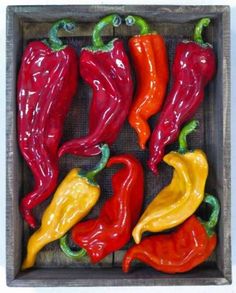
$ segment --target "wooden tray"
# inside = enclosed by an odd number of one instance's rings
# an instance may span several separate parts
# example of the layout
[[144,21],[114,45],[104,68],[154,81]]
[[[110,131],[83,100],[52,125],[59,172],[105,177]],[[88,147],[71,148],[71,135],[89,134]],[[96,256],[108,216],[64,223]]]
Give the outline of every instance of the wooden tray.
[[[231,283],[230,202],[230,131],[229,127],[230,113],[230,67],[229,52],[230,48],[229,29],[229,7],[224,6],[47,6],[8,6],[7,11],[7,86],[6,90],[7,104],[7,238],[7,285],[12,286],[89,286],[190,285],[227,284]],[[194,25],[198,19],[208,16],[213,20],[205,35],[205,39],[214,46],[218,62],[216,76],[207,89],[205,99],[195,116],[200,122],[200,126],[196,134],[189,137],[189,147],[194,148],[202,148],[207,154],[210,169],[206,188],[207,192],[214,194],[219,198],[221,205],[221,214],[218,229],[218,245],[215,253],[209,260],[189,273],[172,275],[160,273],[144,265],[138,264],[135,270],[128,274],[124,274],[120,267],[125,250],[133,243],[131,242],[121,250],[110,255],[95,267],[91,265],[87,257],[78,262],[66,258],[61,252],[57,242],[50,244],[38,254],[36,266],[32,269],[21,273],[20,268],[25,252],[27,240],[31,232],[21,219],[18,208],[20,198],[32,188],[33,179],[30,171],[23,161],[18,149],[16,129],[16,83],[22,52],[29,41],[46,37],[51,23],[58,19],[66,17],[71,18],[78,22],[78,28],[70,37],[63,40],[73,46],[79,51],[81,47],[91,43],[91,33],[94,25],[101,17],[114,12],[124,15],[134,14],[143,16],[150,22],[151,26],[164,36],[168,47],[170,65],[173,59],[176,43],[184,38],[191,38]],[[155,177],[146,167],[147,153],[139,150],[134,132],[126,122],[118,140],[111,149],[112,155],[126,152],[134,154],[142,163],[145,169],[145,206],[150,202],[156,193],[170,180],[172,172],[168,166],[161,164],[159,177]],[[78,91],[65,124],[64,140],[85,134],[87,130],[87,116],[91,91],[80,79]],[[61,180],[70,169],[77,166],[88,167],[93,165],[99,158],[77,158],[67,155],[60,162]],[[103,203],[112,193],[110,178],[114,170],[104,170],[99,179],[102,189],[101,199],[89,217],[95,217]],[[126,44],[129,37],[138,31],[134,28],[128,28],[124,25],[116,29],[109,28],[104,31],[104,40],[108,41],[115,36],[121,37]],[[49,200],[33,211],[39,220]],[[177,145],[172,145],[167,150],[175,149]],[[150,120],[153,127],[156,118]]]

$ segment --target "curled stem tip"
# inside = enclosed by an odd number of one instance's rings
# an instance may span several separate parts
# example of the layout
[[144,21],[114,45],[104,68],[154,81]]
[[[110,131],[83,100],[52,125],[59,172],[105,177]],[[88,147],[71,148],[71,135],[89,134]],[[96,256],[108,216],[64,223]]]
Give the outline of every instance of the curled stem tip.
[[111,25],[114,27],[118,27],[122,22],[122,21],[121,17],[117,14],[113,14],[106,16],[99,21],[95,26],[93,31],[92,38],[93,46],[98,49],[103,47],[105,46],[103,42],[101,37],[101,33],[104,28],[109,25]]
[[200,123],[196,120],[192,120],[183,127],[180,133],[179,138],[179,148],[178,152],[181,153],[186,153],[188,151],[187,146],[187,136],[191,133],[196,130],[196,129],[199,124]]
[[194,31],[194,35],[193,37],[194,41],[202,45],[204,45],[205,44],[203,40],[202,35],[203,28],[208,26],[210,22],[210,18],[203,18],[199,20],[195,27]]
[[64,236],[60,238],[59,243],[60,241],[60,247],[62,251],[63,251],[65,255],[69,257],[77,260],[86,255],[86,250],[84,249],[80,249],[79,251],[75,251],[71,250],[71,249],[68,244],[67,241],[67,237],[68,237],[66,233]]
[[220,210],[220,205],[218,199],[212,195],[206,193],[203,201],[211,206],[212,210],[208,221],[203,221],[205,220],[200,219],[206,230],[208,235],[210,236],[214,233],[214,229],[217,224],[219,216]]
[[110,155],[110,150],[108,145],[106,144],[102,144],[104,145],[100,146],[101,152],[102,155],[100,160],[93,169],[89,170],[91,171],[83,172],[81,170],[80,175],[82,175],[87,178],[92,182],[93,182],[95,177],[100,171],[104,169],[106,165]]
[[127,26],[131,26],[135,25],[139,26],[140,30],[140,34],[142,35],[147,34],[151,32],[149,24],[146,21],[146,20],[139,16],[128,15],[125,19],[125,22]]
[[57,51],[63,49],[64,47],[64,45],[60,38],[58,36],[58,32],[60,29],[64,29],[66,32],[70,32],[74,30],[76,26],[75,22],[71,20],[67,19],[61,19],[53,24],[49,32],[49,44],[52,49],[53,50]]

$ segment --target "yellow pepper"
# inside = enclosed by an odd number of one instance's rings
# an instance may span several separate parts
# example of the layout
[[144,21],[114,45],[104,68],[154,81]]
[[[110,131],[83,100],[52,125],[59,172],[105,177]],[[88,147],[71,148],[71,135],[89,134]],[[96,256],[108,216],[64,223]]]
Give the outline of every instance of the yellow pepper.
[[28,242],[27,247],[27,255],[23,263],[22,270],[32,267],[35,263],[38,252],[47,244],[60,238],[78,222],[85,217],[96,203],[100,195],[100,188],[94,179],[95,175],[102,170],[105,166],[109,157],[109,149],[107,145],[103,145],[101,148],[102,152],[102,158],[95,168],[87,172],[77,168],[72,169],[60,184],[55,193],[51,202],[43,214],[41,226],[37,231],[33,233]]
[[184,127],[181,132],[179,138],[179,143],[180,147],[178,152],[173,151],[166,155],[163,159],[166,163],[174,168],[173,177],[171,183],[162,189],[154,199],[148,206],[139,220],[132,233],[134,239],[137,244],[140,243],[142,235],[145,231],[158,232],[175,227],[184,221],[196,211],[203,199],[206,180],[208,175],[208,163],[205,153],[199,149],[192,151],[187,151],[186,136],[193,131],[194,131],[198,124],[198,121],[193,120]]

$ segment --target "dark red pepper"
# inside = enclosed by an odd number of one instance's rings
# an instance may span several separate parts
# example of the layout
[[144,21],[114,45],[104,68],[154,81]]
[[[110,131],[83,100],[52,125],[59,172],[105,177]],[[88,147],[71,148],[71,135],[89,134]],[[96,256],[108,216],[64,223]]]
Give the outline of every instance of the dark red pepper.
[[49,41],[34,41],[28,44],[24,52],[22,61],[18,77],[17,91],[18,113],[18,141],[21,152],[32,172],[34,177],[34,189],[21,200],[20,206],[20,210],[24,219],[33,229],[37,226],[31,210],[50,196],[56,187],[58,176],[58,158],[57,154],[58,148],[62,135],[64,119],[69,109],[70,104],[77,88],[78,74],[77,66],[78,62],[77,56],[75,50],[69,46],[63,45],[62,41],[57,37],[58,30],[62,28],[67,31],[71,31],[75,26],[73,22],[64,19],[55,23],[52,27],[49,33]]
[[172,274],[186,272],[192,269],[206,260],[212,253],[216,246],[217,240],[214,228],[217,223],[220,209],[219,204],[217,199],[210,195],[207,195],[204,201],[213,207],[213,211],[208,222],[199,219],[194,215],[189,218],[175,231],[169,234],[160,234],[144,238],[141,243],[130,248],[126,253],[123,260],[123,271],[128,272],[131,264],[134,259],[137,259],[159,271]]
[[203,18],[197,23],[194,34],[194,41],[183,41],[177,45],[176,52],[172,69],[174,82],[171,90],[167,98],[159,119],[151,136],[149,151],[149,156],[148,167],[155,173],[157,173],[157,165],[162,159],[164,155],[165,146],[175,141],[179,134],[181,125],[191,118],[194,114],[202,101],[204,97],[204,88],[213,77],[216,69],[216,61],[214,52],[210,44],[204,43],[201,36],[202,28],[208,26],[210,19]]
[[[101,210],[98,218],[79,223],[72,229],[72,240],[78,245],[84,249],[91,258],[92,263],[97,263],[110,253],[121,248],[130,240],[132,230],[136,223],[140,215],[143,201],[143,191],[144,187],[143,168],[139,161],[134,157],[128,154],[113,157],[108,162],[107,166],[109,167],[115,164],[120,164],[124,165],[112,178],[112,183],[114,194],[109,200],[107,200]],[[71,251],[66,243],[66,235],[61,240],[61,249],[69,256],[75,258],[76,254],[72,251]],[[77,254],[81,258],[81,250]]]
[[106,143],[110,145],[115,141],[128,114],[131,103],[133,92],[133,84],[131,76],[131,71],[129,61],[124,48],[122,40],[115,39],[104,45],[100,36],[101,30],[106,26],[112,23],[114,27],[119,25],[122,19],[116,14],[112,14],[102,19],[95,27],[93,33],[93,46],[84,48],[82,50],[80,58],[80,76],[93,88],[93,95],[90,108],[89,121],[89,131],[88,135],[80,138],[73,139],[65,143],[59,150],[59,157],[66,153],[84,156],[92,156],[100,153],[99,144]]

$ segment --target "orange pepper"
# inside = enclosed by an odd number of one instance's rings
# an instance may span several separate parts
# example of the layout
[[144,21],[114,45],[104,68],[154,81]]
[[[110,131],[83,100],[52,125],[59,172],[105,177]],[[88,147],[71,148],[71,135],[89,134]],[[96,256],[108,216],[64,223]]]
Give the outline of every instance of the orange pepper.
[[168,60],[166,46],[163,37],[155,32],[150,32],[149,26],[144,19],[138,16],[128,16],[126,19],[126,24],[129,25],[137,24],[141,28],[140,35],[133,36],[129,41],[129,47],[135,68],[137,83],[137,88],[133,103],[129,115],[129,123],[134,128],[138,135],[139,144],[141,149],[145,149],[145,145],[150,135],[150,128],[147,121],[150,117],[159,111],[163,103],[169,77]]

